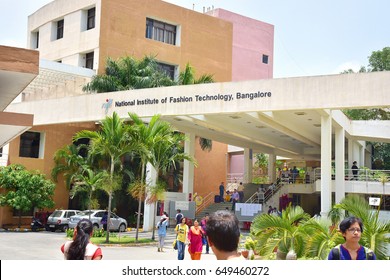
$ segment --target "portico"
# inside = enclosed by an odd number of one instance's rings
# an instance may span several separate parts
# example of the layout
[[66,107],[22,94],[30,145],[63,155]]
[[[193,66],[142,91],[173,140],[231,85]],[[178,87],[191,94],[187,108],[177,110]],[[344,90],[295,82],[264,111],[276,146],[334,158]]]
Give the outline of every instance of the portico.
[[[347,155],[348,162],[358,159],[359,164],[364,164],[364,141],[390,142],[390,121],[350,121],[340,110],[346,108],[365,108],[390,107],[390,72],[366,73],[262,80],[192,85],[83,95],[15,104],[11,104],[5,111],[30,114],[34,114],[34,126],[41,125],[84,122],[98,122],[115,111],[123,118],[128,118],[128,112],[133,112],[146,120],[155,114],[161,114],[162,118],[170,123],[178,130],[189,135],[190,141],[184,146],[187,152],[192,153],[195,135],[244,148],[247,159],[252,151],[302,160],[321,160],[321,213],[327,213],[331,207],[331,165],[333,152],[335,157],[336,175],[344,174],[344,163]],[[190,163],[184,163],[184,192],[193,193],[193,168]],[[336,201],[340,201],[345,193],[344,176],[337,176]],[[348,149],[343,145],[348,138]]]

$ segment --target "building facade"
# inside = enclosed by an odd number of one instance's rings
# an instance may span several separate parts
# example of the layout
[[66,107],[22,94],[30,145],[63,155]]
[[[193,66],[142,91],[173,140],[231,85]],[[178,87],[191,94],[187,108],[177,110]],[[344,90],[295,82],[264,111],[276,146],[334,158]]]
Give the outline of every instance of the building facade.
[[[203,14],[158,0],[137,1],[133,0],[84,0],[78,1],[56,0],[43,7],[28,17],[28,36],[29,48],[39,51],[40,59],[61,63],[60,68],[68,66],[89,68],[99,74],[104,73],[105,63],[108,57],[115,59],[126,56],[132,56],[139,59],[147,55],[154,55],[159,63],[173,78],[177,78],[188,62],[196,69],[196,77],[205,74],[212,74],[216,82],[222,82],[272,78],[273,68],[273,29],[272,25],[219,9]],[[20,163],[31,169],[39,169],[49,176],[54,165],[53,156],[56,150],[72,142],[71,138],[74,133],[85,128],[92,129],[96,128],[95,121],[86,122],[81,119],[66,124],[36,125],[31,129],[33,136],[40,139],[38,157],[27,157],[19,155],[19,147],[23,139],[19,138],[12,142],[9,149],[9,163]],[[195,146],[195,156],[201,164],[194,170],[193,191],[203,195],[214,187],[216,191],[219,183],[225,180],[227,171],[226,164],[227,144],[215,141],[211,153],[205,153]],[[30,87],[23,91],[22,102],[64,98],[84,94],[81,90],[82,84],[89,81],[86,75],[81,78],[77,77],[66,81],[60,81],[60,77],[47,78],[45,87]],[[63,182],[59,179],[54,198],[57,208],[67,208],[69,194]],[[66,108],[60,108],[57,113],[67,115]],[[10,213],[6,220],[7,224],[12,218]]]

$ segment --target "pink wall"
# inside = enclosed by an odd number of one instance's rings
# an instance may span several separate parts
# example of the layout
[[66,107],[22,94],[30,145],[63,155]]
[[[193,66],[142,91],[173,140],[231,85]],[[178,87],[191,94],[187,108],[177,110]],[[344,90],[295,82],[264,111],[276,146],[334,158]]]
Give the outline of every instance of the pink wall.
[[[233,23],[233,35],[232,74],[232,81],[254,80],[261,79],[269,79],[273,78],[274,44],[274,26],[270,24],[242,16],[223,9],[215,9],[207,13],[211,15],[220,18],[221,18]],[[268,64],[262,63],[263,54],[268,55]]]
[[230,160],[229,173],[244,173],[244,155],[242,154],[231,154],[230,156]]

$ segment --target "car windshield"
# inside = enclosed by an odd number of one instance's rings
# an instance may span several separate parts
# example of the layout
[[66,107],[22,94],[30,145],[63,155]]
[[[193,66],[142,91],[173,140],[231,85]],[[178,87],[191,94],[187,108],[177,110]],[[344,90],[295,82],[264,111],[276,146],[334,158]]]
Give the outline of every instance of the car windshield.
[[85,211],[83,211],[77,215],[84,216],[92,215],[94,212],[95,214],[95,211],[87,210]]

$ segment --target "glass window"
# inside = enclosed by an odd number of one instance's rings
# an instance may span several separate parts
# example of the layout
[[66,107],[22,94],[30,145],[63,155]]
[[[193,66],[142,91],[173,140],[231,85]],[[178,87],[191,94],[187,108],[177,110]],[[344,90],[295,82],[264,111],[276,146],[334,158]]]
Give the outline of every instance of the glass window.
[[92,8],[88,10],[87,21],[87,30],[95,28],[95,16],[96,8]]
[[175,66],[162,63],[157,63],[160,70],[161,70],[167,74],[172,80],[174,80],[175,74]]
[[31,132],[30,131],[23,133],[20,137],[20,146],[19,155],[20,157],[39,158],[40,140],[41,135],[37,132]]
[[94,52],[90,52],[92,53],[87,53],[86,55],[86,59],[85,57],[86,61],[85,68],[93,69],[94,59]]
[[155,20],[147,18],[146,21],[146,38],[151,39],[169,44],[175,45],[176,43],[176,26],[170,24]]
[[61,20],[57,22],[57,39],[59,39],[63,38],[64,30],[64,20]]
[[268,64],[268,60],[269,56],[268,55],[264,55],[263,54],[262,61],[264,64]]

